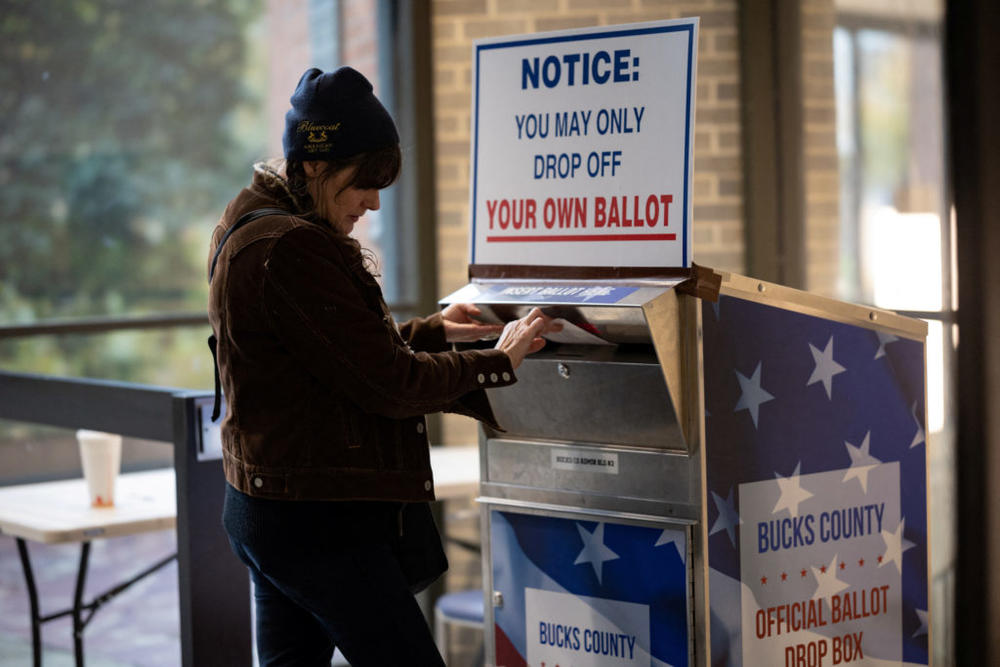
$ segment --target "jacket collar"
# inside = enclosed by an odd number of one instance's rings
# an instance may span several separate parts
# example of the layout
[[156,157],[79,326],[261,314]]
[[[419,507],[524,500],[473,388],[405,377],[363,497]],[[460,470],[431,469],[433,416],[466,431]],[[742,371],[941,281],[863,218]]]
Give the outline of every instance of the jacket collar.
[[283,160],[276,159],[267,161],[258,162],[253,165],[253,174],[251,188],[262,196],[272,200],[278,205],[296,214],[301,214],[305,212],[305,207],[298,197],[292,192],[283,171]]

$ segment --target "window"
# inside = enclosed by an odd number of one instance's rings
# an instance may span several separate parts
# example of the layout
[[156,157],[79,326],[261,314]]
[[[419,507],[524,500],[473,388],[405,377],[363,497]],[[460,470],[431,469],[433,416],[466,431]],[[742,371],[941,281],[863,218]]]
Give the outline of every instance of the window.
[[[380,0],[158,0],[139,3],[112,0],[0,1],[0,117],[5,121],[0,143],[0,368],[6,371],[92,377],[176,387],[212,388],[214,375],[208,347],[206,262],[209,236],[226,204],[248,183],[254,161],[280,156],[285,111],[297,80],[310,65],[328,70],[348,61],[369,77],[392,112],[393,90],[396,4]],[[363,226],[362,243],[377,253],[389,302],[406,303],[412,281],[401,267],[415,265],[395,243],[394,195],[390,189],[383,198],[383,208]],[[42,428],[0,423],[0,446],[25,442],[27,432],[49,440]]]
[[[129,3],[112,1],[37,3],[6,0],[0,22],[0,45],[5,63],[0,72],[0,108],[6,127],[0,146],[0,326],[9,330],[0,340],[0,364],[4,369],[192,387],[211,387],[213,373],[203,340],[207,337],[205,268],[209,234],[227,202],[249,182],[251,163],[281,154],[281,138],[289,97],[301,73],[311,65],[330,70],[347,61],[366,74],[392,109],[393,41],[378,33],[391,29],[394,13],[391,4],[372,0],[244,0]],[[359,228],[361,241],[381,258],[380,268],[390,302],[408,301],[406,286],[414,282],[399,274],[403,253],[394,244],[395,204],[392,190],[383,196],[384,207]],[[10,328],[68,321],[87,324],[63,334],[10,337]],[[132,329],[137,319],[153,317],[167,329]]]
[[929,328],[927,343],[927,409],[929,492],[931,503],[932,612],[935,619],[932,643],[935,663],[949,664],[954,648],[951,625],[953,597],[955,503],[953,373],[957,335],[952,270],[952,224],[946,184],[944,101],[942,42],[942,9],[937,2],[921,2],[893,11],[896,3],[840,0],[834,44],[838,152],[840,160],[841,216],[840,296],[927,320]]
[[[263,154],[265,131],[260,111],[261,75],[255,68],[251,38],[262,20],[259,2],[177,3],[64,2],[44,6],[29,2],[5,2],[0,28],[4,65],[0,71],[5,132],[0,145],[0,323],[7,325],[96,318],[124,318],[161,313],[204,313],[206,238],[226,201],[242,186],[250,156]],[[5,340],[0,347],[0,362],[6,369],[205,386],[211,381],[210,364],[190,362],[206,331],[189,329],[169,332],[130,331],[113,334],[49,336]]]

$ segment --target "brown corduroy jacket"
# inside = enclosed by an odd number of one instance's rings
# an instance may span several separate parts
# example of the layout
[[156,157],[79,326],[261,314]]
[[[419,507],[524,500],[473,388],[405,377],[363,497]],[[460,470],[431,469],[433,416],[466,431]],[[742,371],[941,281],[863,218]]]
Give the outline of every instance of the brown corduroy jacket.
[[[516,381],[508,356],[497,350],[450,351],[440,314],[395,327],[375,280],[363,269],[356,244],[326,226],[292,215],[273,215],[254,220],[231,235],[219,255],[210,288],[209,319],[218,340],[218,364],[227,411],[222,430],[225,477],[230,484],[247,495],[272,499],[421,501],[434,498],[424,414],[450,410],[472,416],[497,427],[483,388],[508,385]],[[269,206],[297,210],[277,174],[257,167],[252,184],[231,201],[212,237],[210,258],[226,230],[244,213]]]

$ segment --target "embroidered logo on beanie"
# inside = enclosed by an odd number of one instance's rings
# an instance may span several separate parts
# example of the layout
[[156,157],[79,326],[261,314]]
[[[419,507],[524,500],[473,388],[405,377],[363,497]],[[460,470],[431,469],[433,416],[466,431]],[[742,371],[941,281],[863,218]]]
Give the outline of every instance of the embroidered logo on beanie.
[[302,149],[311,155],[328,154],[332,152],[333,145],[329,134],[339,130],[343,123],[323,124],[307,120],[304,120],[299,122],[296,128],[296,134],[304,134],[306,135]]
[[321,160],[340,159],[386,147],[399,141],[398,133],[391,117],[373,93],[373,85],[361,74],[348,66],[329,73],[313,68],[303,74],[290,100],[292,107],[286,114],[286,128],[283,140],[285,158],[303,160]]

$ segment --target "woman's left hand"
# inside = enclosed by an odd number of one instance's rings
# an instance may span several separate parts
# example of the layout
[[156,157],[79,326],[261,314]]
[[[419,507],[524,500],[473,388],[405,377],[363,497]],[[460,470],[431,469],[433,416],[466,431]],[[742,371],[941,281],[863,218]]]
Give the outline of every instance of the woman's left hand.
[[470,342],[488,338],[496,338],[504,328],[504,324],[487,324],[474,319],[482,314],[480,309],[472,304],[457,303],[447,306],[442,312],[444,322],[445,334],[447,342]]

